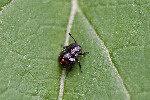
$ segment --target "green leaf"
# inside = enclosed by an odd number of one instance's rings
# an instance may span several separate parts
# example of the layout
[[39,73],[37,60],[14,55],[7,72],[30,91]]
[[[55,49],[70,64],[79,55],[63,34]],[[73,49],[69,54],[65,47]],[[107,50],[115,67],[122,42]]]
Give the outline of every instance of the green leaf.
[[[150,100],[150,65],[150,44],[150,31],[149,27],[150,21],[150,0],[135,1],[129,0],[130,1],[119,0],[121,1],[115,0],[111,1],[105,0],[78,0],[78,6],[71,31],[72,35],[81,46],[84,52],[88,51],[90,53],[79,58],[82,68],[83,73],[81,74],[77,63],[74,65],[72,70],[66,75],[63,98],[65,100],[131,100]],[[57,62],[58,55],[61,51],[61,45],[64,44],[70,11],[72,6],[70,1],[66,0],[57,0],[53,1],[47,0],[14,0],[1,10],[0,17],[0,100],[20,100],[24,99],[28,100],[47,99],[49,100],[58,99],[61,74],[62,74],[61,69]],[[73,39],[70,39],[70,43],[72,43]]]
[[0,18],[0,58],[0,100],[20,100],[24,99],[28,100],[35,99],[35,100],[40,99],[55,99],[58,97],[59,85],[59,81],[61,73],[61,70],[57,62],[58,55],[61,50],[61,45],[65,39],[65,33],[68,19],[70,11],[70,2],[63,0],[59,1],[59,0],[52,1],[44,0],[14,0],[10,4],[3,9]]
[[0,10],[2,10],[2,8],[8,4],[10,4],[8,3],[12,1],[10,0],[0,0]]

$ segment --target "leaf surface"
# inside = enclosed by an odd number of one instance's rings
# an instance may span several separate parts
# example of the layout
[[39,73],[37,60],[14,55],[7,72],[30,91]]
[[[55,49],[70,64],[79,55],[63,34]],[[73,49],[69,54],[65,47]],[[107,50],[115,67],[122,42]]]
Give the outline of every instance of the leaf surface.
[[[74,17],[73,24],[71,31],[72,35],[81,46],[82,46],[83,52],[90,52],[87,55],[79,57],[83,72],[81,74],[77,63],[75,64],[70,72],[66,75],[63,98],[65,100],[115,100],[150,100],[150,69],[150,52],[150,27],[149,29],[150,22],[150,4],[149,0],[139,1],[138,0],[134,1],[115,0],[111,1],[105,0],[78,0],[77,12]],[[66,0],[57,0],[53,1],[47,0],[24,0],[13,0],[1,10],[0,17],[0,94],[0,100],[35,100],[39,99],[46,100],[58,99],[61,73],[61,69],[57,62],[58,55],[61,51],[61,45],[64,44],[66,38],[65,33],[67,28],[69,16],[71,9],[71,2]],[[70,44],[74,41],[70,38]],[[4,2],[2,7],[8,3]]]
[[0,18],[0,58],[0,98],[2,100],[9,100],[7,99],[16,100],[20,100],[24,99],[28,100],[46,99],[57,99],[59,91],[59,81],[61,72],[57,62],[57,57],[61,50],[61,45],[65,39],[65,33],[67,25],[68,18],[70,11],[70,2],[63,0],[61,1],[57,0],[53,1],[43,0],[42,1],[36,0],[14,0],[7,6],[3,9]]

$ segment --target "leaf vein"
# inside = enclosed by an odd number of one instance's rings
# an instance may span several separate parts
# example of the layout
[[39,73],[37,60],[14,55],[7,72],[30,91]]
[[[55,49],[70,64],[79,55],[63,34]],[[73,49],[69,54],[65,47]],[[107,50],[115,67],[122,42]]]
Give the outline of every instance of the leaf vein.
[[[77,0],[72,0],[72,5],[70,14],[68,24],[66,33],[66,37],[65,41],[64,46],[67,46],[69,42],[69,34],[67,33],[71,32],[71,30],[74,19],[75,16],[77,11]],[[62,100],[63,96],[64,88],[66,73],[66,69],[64,69],[63,68],[61,77],[60,82],[60,88],[59,93],[58,100]]]

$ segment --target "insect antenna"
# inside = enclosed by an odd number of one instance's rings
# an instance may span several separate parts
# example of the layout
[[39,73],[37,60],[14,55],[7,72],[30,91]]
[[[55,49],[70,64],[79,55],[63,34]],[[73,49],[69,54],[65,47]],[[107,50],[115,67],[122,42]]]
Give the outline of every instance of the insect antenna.
[[68,33],[72,38],[73,39],[75,43],[77,43],[76,40],[72,37],[71,33]]

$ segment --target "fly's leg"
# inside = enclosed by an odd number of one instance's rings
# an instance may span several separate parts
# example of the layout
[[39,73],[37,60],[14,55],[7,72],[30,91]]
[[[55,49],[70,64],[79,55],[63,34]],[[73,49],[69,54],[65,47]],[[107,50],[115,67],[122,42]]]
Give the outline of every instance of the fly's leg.
[[80,53],[77,55],[82,55],[89,54],[89,52],[82,52],[84,53]]
[[76,58],[77,63],[78,62],[81,73],[82,73],[81,65],[79,60]]

